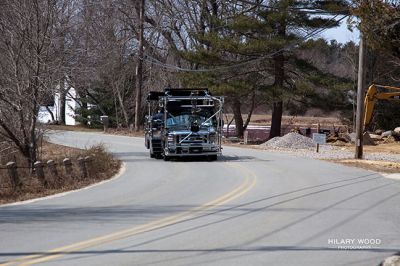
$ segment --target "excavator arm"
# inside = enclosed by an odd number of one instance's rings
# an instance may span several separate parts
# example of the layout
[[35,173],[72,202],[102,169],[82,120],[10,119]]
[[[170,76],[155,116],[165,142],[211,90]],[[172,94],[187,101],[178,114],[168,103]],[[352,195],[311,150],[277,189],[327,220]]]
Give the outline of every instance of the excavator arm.
[[[399,87],[385,86],[372,84],[368,89],[367,92],[364,103],[365,112],[364,115],[364,130],[367,128],[371,121],[372,120],[373,112],[376,101],[381,100],[400,100],[400,89]],[[378,92],[377,88],[383,88],[388,90],[392,90],[399,91],[399,92]]]

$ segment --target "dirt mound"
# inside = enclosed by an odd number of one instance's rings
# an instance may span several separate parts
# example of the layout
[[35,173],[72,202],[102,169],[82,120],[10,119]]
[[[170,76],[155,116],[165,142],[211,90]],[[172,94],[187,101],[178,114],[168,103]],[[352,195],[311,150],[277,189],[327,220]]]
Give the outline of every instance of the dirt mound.
[[315,147],[316,144],[314,143],[312,139],[309,138],[294,132],[292,132],[280,137],[276,137],[268,141],[263,144],[264,145],[271,148],[282,148],[301,149],[307,149]]

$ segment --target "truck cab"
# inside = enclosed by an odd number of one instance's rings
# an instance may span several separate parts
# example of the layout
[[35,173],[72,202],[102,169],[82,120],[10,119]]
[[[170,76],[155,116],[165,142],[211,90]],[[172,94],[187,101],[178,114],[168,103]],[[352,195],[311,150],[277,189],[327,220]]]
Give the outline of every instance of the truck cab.
[[149,113],[146,120],[145,141],[145,145],[150,151],[150,157],[161,157],[165,160],[175,157],[200,156],[205,156],[210,160],[216,160],[221,153],[222,125],[223,97],[212,96],[207,89],[174,89],[168,88],[161,92],[150,92],[147,99],[149,106]]

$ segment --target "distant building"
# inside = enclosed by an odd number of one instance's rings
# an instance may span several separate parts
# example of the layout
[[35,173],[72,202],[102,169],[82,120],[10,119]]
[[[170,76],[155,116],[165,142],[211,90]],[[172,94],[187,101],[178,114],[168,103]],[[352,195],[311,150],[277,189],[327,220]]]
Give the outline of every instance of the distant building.
[[[53,123],[61,120],[61,102],[60,93],[56,93],[54,96],[54,105],[50,106],[41,106],[39,110],[38,121],[42,123]],[[78,96],[76,90],[71,86],[66,93],[65,122],[66,125],[76,125],[80,123],[76,121],[76,113],[75,111],[80,105],[78,101]],[[54,122],[49,110],[53,113],[54,118]]]

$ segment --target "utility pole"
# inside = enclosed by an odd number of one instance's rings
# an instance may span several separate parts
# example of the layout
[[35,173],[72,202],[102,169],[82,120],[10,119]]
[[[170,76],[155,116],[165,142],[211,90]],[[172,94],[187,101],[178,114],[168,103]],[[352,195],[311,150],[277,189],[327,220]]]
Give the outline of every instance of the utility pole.
[[138,60],[136,68],[136,86],[135,113],[134,130],[138,132],[140,128],[141,116],[141,99],[142,95],[143,77],[143,57],[144,51],[143,47],[144,29],[144,12],[145,0],[140,0],[139,5],[139,29],[138,56]]
[[366,45],[364,37],[362,31],[360,31],[359,54],[358,78],[357,95],[357,99],[356,122],[356,138],[355,145],[356,143],[355,156],[356,159],[363,159],[363,139],[364,121],[363,123],[364,117],[364,108],[365,86],[365,78],[366,74],[365,70],[366,58]]

